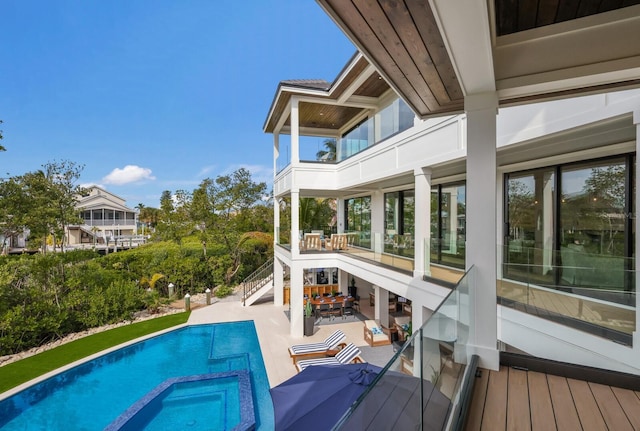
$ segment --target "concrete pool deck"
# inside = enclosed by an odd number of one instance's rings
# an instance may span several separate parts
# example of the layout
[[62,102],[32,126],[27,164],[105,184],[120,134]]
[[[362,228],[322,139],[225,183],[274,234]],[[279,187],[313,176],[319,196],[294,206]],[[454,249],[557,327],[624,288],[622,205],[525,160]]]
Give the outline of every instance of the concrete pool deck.
[[[363,360],[368,361],[365,351],[370,348],[364,339],[363,323],[360,321],[341,323],[339,318],[331,325],[316,325],[314,335],[310,337],[293,337],[290,333],[290,324],[286,314],[289,309],[288,305],[276,306],[271,302],[265,302],[248,306],[243,306],[241,301],[222,301],[192,310],[188,324],[218,323],[248,320],[254,321],[269,381],[271,387],[276,386],[298,373],[288,353],[288,347],[295,344],[318,342],[323,340],[337,329],[341,330],[345,333],[347,342],[352,342],[363,350]],[[391,346],[382,346],[374,348],[377,352],[390,359],[393,352]]]

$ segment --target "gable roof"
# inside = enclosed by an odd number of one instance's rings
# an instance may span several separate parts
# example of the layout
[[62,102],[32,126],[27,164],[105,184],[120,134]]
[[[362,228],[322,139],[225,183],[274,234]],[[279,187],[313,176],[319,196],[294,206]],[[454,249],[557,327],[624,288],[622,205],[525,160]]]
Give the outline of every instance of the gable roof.
[[290,107],[291,99],[295,97],[299,99],[299,120],[300,128],[306,131],[308,135],[329,136],[334,136],[355,117],[368,110],[375,108],[377,102],[380,97],[390,90],[390,86],[381,77],[361,53],[356,53],[332,83],[321,79],[299,79],[280,81],[263,127],[265,133],[287,132],[290,127]]

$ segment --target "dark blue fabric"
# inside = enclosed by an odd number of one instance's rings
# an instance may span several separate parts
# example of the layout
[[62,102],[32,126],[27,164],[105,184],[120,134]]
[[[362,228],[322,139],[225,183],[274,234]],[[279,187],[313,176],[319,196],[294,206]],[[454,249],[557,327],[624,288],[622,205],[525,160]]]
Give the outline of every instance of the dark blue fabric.
[[271,389],[271,393],[275,412],[275,430],[285,430],[326,431],[333,426],[374,379],[382,368],[365,363],[358,363],[338,366],[312,366],[305,369],[294,377]]

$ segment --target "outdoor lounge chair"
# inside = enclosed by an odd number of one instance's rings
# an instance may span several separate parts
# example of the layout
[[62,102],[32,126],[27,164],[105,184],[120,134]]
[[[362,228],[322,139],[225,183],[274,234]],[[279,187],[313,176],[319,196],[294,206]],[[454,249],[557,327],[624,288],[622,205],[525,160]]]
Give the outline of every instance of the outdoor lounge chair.
[[318,343],[312,343],[296,345],[290,347],[289,352],[294,364],[295,364],[296,360],[302,357],[324,355],[329,351],[335,349],[342,344],[345,345],[344,341],[346,337],[344,333],[341,330],[337,330],[323,341]]
[[384,331],[384,330],[376,321],[372,320],[368,320],[364,322],[364,337],[366,342],[372,347],[391,344],[391,341],[389,333]]
[[361,353],[360,349],[352,343],[350,343],[336,354],[335,357],[330,357],[320,358],[301,360],[296,363],[296,366],[299,372],[310,366],[323,365],[332,366],[339,365],[343,365],[351,363],[363,362],[359,356]]

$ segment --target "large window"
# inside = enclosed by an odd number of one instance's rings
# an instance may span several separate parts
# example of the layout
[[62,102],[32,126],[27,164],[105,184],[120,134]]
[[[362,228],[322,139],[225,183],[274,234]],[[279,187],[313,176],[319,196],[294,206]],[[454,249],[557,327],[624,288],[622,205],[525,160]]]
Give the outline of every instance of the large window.
[[633,265],[634,245],[633,234],[635,230],[634,221],[629,215],[634,207],[632,200],[631,176],[633,159],[629,156],[552,167],[531,171],[511,174],[506,177],[507,198],[504,261],[504,273],[505,277],[563,290],[569,289],[573,293],[615,302],[628,303],[630,296],[622,292],[635,291],[635,283],[629,272]]
[[345,201],[345,215],[346,225],[345,229],[347,233],[354,233],[354,244],[361,247],[370,248],[371,244],[371,196],[366,196],[364,197],[350,198]]
[[431,262],[461,268],[465,267],[466,215],[466,187],[464,183],[439,185],[431,189],[431,208],[430,225],[431,233],[430,258]]
[[415,194],[413,190],[407,190],[388,193],[385,193],[385,225],[384,240],[385,244],[384,249],[385,252],[413,258],[415,252],[414,243],[415,203]]
[[405,130],[413,126],[415,115],[408,106],[402,99],[397,99],[380,111],[374,116],[363,121],[343,135],[338,146],[338,155],[337,160],[341,161],[379,142]]

